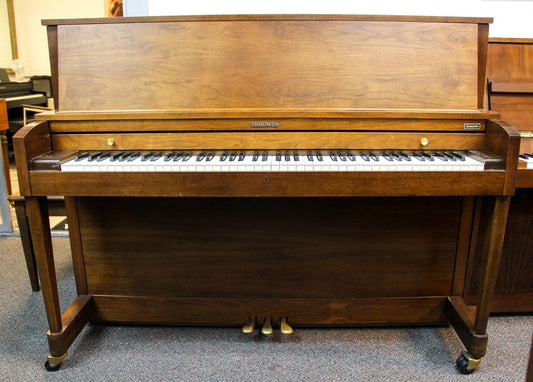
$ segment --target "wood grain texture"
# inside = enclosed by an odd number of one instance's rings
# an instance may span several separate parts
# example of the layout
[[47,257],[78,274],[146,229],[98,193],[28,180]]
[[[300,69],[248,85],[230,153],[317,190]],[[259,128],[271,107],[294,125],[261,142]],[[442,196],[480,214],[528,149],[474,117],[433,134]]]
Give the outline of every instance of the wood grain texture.
[[95,306],[94,322],[117,322],[136,323],[142,318],[143,323],[237,326],[242,326],[253,315],[258,317],[258,325],[261,325],[265,316],[273,316],[273,325],[278,326],[280,317],[288,317],[289,324],[299,326],[336,325],[400,325],[408,323],[413,324],[445,324],[447,320],[443,313],[446,299],[441,297],[395,298],[330,298],[326,299],[316,298],[301,299],[297,298],[216,298],[112,296],[93,295]]
[[191,197],[197,196],[210,197],[229,197],[233,196],[250,197],[262,196],[267,197],[283,196],[288,197],[306,196],[310,197],[347,196],[448,196],[499,195],[503,193],[505,171],[495,170],[473,172],[345,172],[327,173],[282,172],[184,173],[142,172],[136,173],[82,173],[51,171],[30,171],[33,195],[98,196],[148,196],[161,197],[168,196]]
[[[60,111],[80,111],[208,109],[265,108],[282,109],[331,107],[336,108],[478,109],[478,24],[381,21],[320,21],[254,20],[233,22],[223,21],[58,25],[58,70],[61,75],[58,94]],[[198,37],[205,49],[198,49]]]
[[45,121],[41,121],[28,124],[19,130],[13,137],[13,143],[16,161],[19,186],[19,191],[22,196],[31,195],[31,187],[29,177],[29,162],[35,157],[52,150],[52,144],[49,129],[49,124]]
[[260,298],[361,298],[444,296],[451,294],[461,208],[461,198],[218,198],[78,198],[78,213],[89,295]]
[[[346,118],[336,118],[332,115],[325,115],[324,119],[311,115],[306,118],[300,116],[291,118],[286,117],[278,118],[274,115],[265,115],[258,117],[251,115],[250,118],[244,118],[241,114],[240,118],[182,119],[172,119],[172,115],[168,115],[168,119],[151,119],[144,115],[138,115],[139,119],[127,119],[117,120],[109,115],[110,119],[104,119],[99,115],[84,119],[70,116],[68,120],[62,119],[50,121],[50,128],[52,133],[78,133],[141,132],[184,131],[195,132],[206,131],[216,133],[223,131],[253,132],[258,133],[265,131],[321,131],[325,130],[336,131],[425,131],[430,126],[436,131],[451,132],[465,132],[465,124],[475,123],[479,124],[479,132],[484,132],[486,124],[486,119],[433,119],[429,120],[425,119],[406,118],[404,113],[401,118],[370,118],[366,115],[360,118],[353,118],[353,114],[347,114]],[[258,128],[251,126],[251,122],[275,122],[279,126]],[[151,114],[151,118],[161,117],[163,116]]]
[[[485,135],[478,133],[453,133],[445,134],[425,131],[421,132],[384,132],[377,134],[370,132],[339,132],[335,131],[325,132],[226,132],[212,133],[208,132],[152,133],[131,133],[123,134],[119,133],[97,134],[54,134],[52,138],[54,150],[192,150],[251,149],[261,150],[290,149],[367,149],[428,150],[482,150],[485,146]],[[114,144],[111,148],[107,142],[108,138],[113,138]],[[428,138],[428,144],[424,146],[421,142],[422,138]]]

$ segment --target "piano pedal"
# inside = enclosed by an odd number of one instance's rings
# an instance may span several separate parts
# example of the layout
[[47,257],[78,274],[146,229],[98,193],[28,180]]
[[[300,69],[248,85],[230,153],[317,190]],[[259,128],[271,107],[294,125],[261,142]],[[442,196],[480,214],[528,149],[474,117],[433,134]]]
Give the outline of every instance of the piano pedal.
[[255,316],[251,316],[250,315],[249,320],[242,328],[242,332],[246,334],[252,333],[254,330],[255,325],[256,321],[256,317]]
[[261,333],[265,335],[270,335],[273,333],[272,322],[272,317],[270,316],[266,316],[264,322],[263,326],[261,330]]
[[287,317],[281,317],[280,324],[280,329],[283,334],[292,334],[293,332],[293,328],[289,325],[287,321]]

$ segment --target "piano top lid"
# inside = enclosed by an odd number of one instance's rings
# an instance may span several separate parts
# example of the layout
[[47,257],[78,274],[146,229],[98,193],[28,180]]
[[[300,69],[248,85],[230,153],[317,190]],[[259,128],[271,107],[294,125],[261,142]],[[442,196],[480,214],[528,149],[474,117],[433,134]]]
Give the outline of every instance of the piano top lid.
[[158,16],[124,17],[88,18],[70,19],[42,19],[42,25],[66,25],[89,24],[144,23],[179,22],[240,21],[376,21],[399,22],[424,22],[447,23],[464,23],[489,24],[493,22],[493,18],[469,17],[429,16],[389,15],[360,15],[338,14],[249,14],[247,15],[195,15],[173,16]]
[[44,25],[57,25],[49,30],[49,37],[57,112],[77,112],[116,113],[204,111],[208,113],[263,110],[282,112],[326,110],[343,113],[347,110],[451,110],[476,110],[482,108],[488,24],[493,20],[485,18],[402,16],[318,15],[261,15],[225,16],[183,16],[65,20],[46,20]]

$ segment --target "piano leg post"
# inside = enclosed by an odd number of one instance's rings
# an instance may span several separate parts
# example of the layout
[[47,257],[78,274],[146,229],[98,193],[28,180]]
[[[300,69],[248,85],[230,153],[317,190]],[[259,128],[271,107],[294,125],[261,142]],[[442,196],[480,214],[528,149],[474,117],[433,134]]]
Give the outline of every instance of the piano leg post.
[[94,309],[94,301],[90,295],[81,295],[69,306],[62,316],[61,313],[58,292],[49,221],[47,197],[26,197],[26,211],[28,218],[38,271],[49,326],[48,337],[50,354],[45,364],[47,370],[56,371],[65,357],[69,347],[92,316]]
[[447,313],[451,323],[467,350],[456,361],[457,366],[461,373],[470,374],[476,369],[486,352],[488,340],[488,336],[486,332],[493,294],[495,286],[504,238],[510,198],[509,196],[498,196],[490,200],[491,206],[490,220],[488,226],[488,230],[483,243],[483,254],[478,291],[479,295],[477,306],[469,308],[461,297],[455,296],[448,298]]

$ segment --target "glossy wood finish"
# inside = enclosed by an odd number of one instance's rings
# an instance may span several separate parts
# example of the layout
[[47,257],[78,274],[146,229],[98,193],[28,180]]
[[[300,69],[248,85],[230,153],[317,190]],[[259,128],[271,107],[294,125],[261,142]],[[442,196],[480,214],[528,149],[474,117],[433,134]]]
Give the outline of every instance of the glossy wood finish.
[[[513,128],[495,120],[498,115],[482,110],[489,19],[478,19],[372,16],[217,16],[48,22],[59,108],[17,135],[16,144],[25,193],[32,199],[32,218],[38,222],[46,219],[46,210],[36,207],[50,194],[66,195],[78,298],[61,318],[51,289],[44,295],[51,318],[51,353],[64,352],[86,321],[229,325],[243,324],[250,315],[272,316],[275,325],[282,315],[297,325],[426,324],[452,322],[471,354],[482,356],[486,349],[488,309],[492,295],[494,268],[498,262],[508,195],[514,192],[519,136]],[[225,173],[67,173],[31,169],[31,159],[48,151],[107,148],[107,138],[114,138],[113,149],[255,148],[294,149],[302,148],[471,150],[486,158],[484,172]],[[484,231],[477,230],[485,264],[477,307],[466,306],[460,296],[463,285],[476,198],[486,199],[492,217]],[[41,237],[39,272],[50,273],[51,249]],[[253,128],[250,122],[276,122],[264,130]],[[32,232],[46,237],[49,233],[35,222]],[[421,138],[429,138],[428,146],[421,145]]]
[[[118,23],[58,26],[58,69],[62,79],[59,84],[60,111],[81,111],[199,109],[276,109],[319,108],[325,105],[332,108],[453,109],[476,109],[478,105],[478,24],[406,22],[273,20],[232,22],[222,20],[178,23],[140,23],[136,24]],[[198,35],[207,43],[206,49],[198,49]],[[326,72],[328,78],[327,87],[323,83]],[[133,59],[130,51],[138,52]],[[387,52],[387,59],[383,60],[383,52]]]

